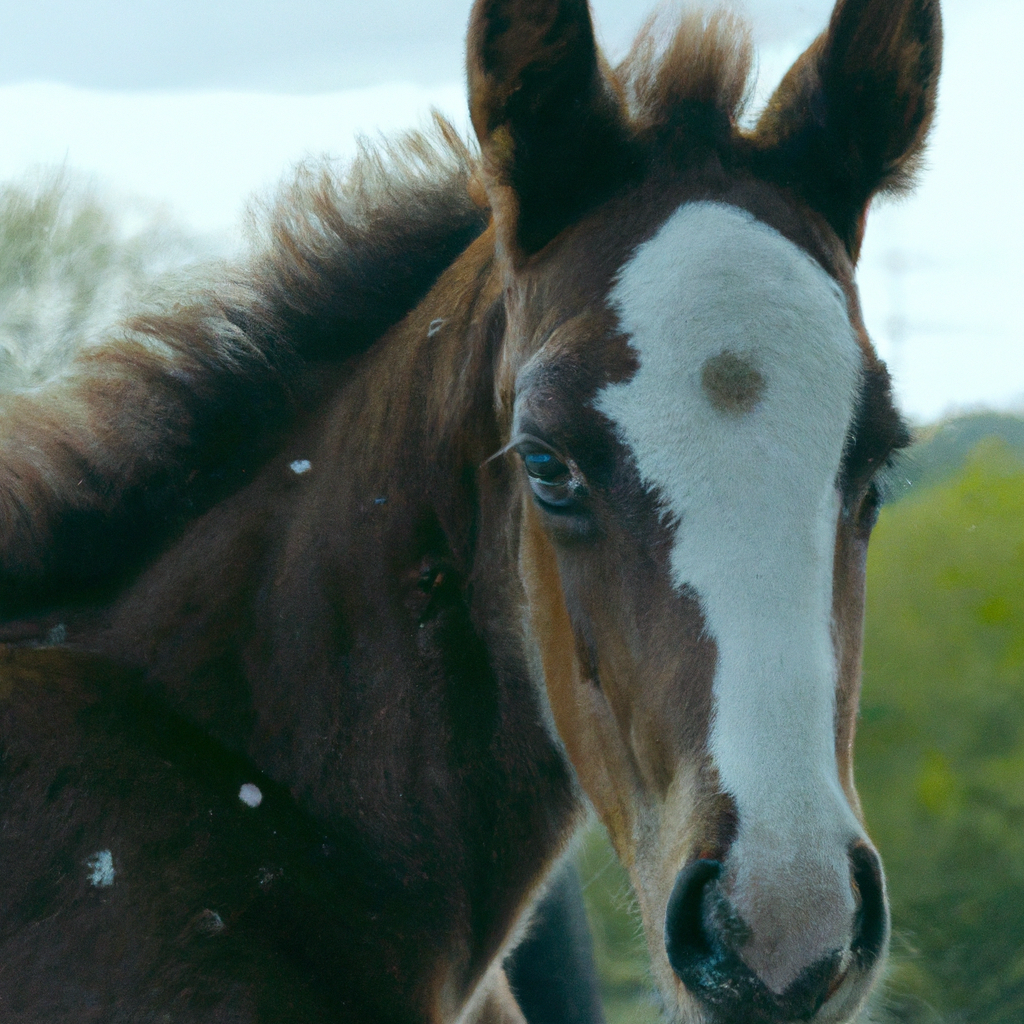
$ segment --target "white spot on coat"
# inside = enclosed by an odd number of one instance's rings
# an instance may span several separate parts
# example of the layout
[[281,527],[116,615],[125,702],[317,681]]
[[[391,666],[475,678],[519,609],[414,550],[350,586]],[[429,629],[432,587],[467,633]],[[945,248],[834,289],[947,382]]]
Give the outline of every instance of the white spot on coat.
[[48,631],[45,640],[45,644],[52,646],[64,644],[67,639],[67,629],[65,623],[59,623]]
[[301,459],[290,462],[290,469],[297,475],[302,475],[310,471],[312,467],[310,461],[306,459]]
[[428,338],[436,335],[441,328],[446,323],[445,319],[434,319],[429,325],[427,334]]
[[225,930],[225,925],[220,915],[215,911],[208,909],[204,909],[198,916],[196,920],[196,929],[202,933],[210,935],[218,934]]
[[86,861],[86,866],[89,870],[88,879],[93,886],[100,887],[107,887],[112,886],[116,874],[113,863],[111,850],[107,849],[98,852]]
[[261,791],[255,784],[249,783],[245,783],[240,787],[239,798],[244,804],[251,808],[256,808],[261,804],[263,797]]

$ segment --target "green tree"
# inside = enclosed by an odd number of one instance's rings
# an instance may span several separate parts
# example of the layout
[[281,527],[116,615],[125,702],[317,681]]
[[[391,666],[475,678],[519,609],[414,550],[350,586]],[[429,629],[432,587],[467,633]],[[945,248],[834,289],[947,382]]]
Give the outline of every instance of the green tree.
[[213,254],[213,242],[185,235],[154,212],[127,207],[127,215],[117,215],[94,188],[66,171],[44,173],[34,179],[0,185],[0,392],[36,386],[60,372],[78,349],[101,340],[125,310],[154,295],[156,283],[164,273]]

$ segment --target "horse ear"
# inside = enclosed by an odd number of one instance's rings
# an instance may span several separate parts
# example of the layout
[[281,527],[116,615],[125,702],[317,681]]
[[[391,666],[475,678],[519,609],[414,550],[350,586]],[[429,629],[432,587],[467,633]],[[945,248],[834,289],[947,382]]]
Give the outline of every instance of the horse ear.
[[618,96],[604,72],[595,39],[587,0],[476,0],[470,20],[467,63],[471,118],[483,152],[485,183],[501,239],[514,260],[533,254],[620,182],[626,160],[626,130]]
[[938,0],[838,0],[828,30],[818,38],[788,72],[753,131],[753,141],[765,159],[767,176],[795,189],[830,222],[855,260],[858,255],[868,203],[877,192],[899,192],[911,184],[934,113],[941,58],[942,31]]

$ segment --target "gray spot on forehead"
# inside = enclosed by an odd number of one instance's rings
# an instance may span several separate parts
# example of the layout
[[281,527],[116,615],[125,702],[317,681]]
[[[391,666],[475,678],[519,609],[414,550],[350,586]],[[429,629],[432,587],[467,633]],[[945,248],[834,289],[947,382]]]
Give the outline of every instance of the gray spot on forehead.
[[701,382],[704,390],[715,407],[724,412],[738,414],[748,412],[756,406],[765,388],[766,380],[749,359],[728,351],[724,351],[705,360],[701,372]]

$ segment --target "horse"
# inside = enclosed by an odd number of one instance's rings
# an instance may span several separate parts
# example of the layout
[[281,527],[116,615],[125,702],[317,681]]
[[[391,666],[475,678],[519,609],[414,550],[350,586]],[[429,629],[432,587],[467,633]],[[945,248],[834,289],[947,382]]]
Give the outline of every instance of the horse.
[[853,777],[867,544],[879,504],[878,473],[909,440],[860,310],[854,275],[871,198],[910,187],[934,112],[942,40],[938,0],[839,0],[824,32],[795,63],[752,126],[742,120],[752,52],[743,25],[721,13],[650,23],[616,67],[599,52],[586,0],[475,0],[466,50],[473,148],[446,124],[361,155],[343,180],[308,169],[279,198],[256,254],[203,289],[139,314],[44,386],[5,396],[0,417],[0,737],[2,741],[0,1007],[11,1024],[69,1021],[522,1023],[505,965],[590,809],[602,822],[635,887],[656,984],[670,1020],[690,1024],[852,1021],[882,971],[890,932],[884,874],[864,824]]

